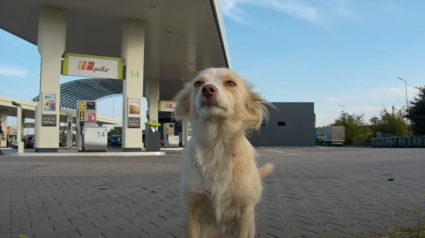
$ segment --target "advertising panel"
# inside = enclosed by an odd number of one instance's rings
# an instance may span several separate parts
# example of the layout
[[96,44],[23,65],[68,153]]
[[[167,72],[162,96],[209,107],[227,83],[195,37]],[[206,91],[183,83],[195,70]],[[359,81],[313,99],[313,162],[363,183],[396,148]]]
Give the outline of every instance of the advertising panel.
[[43,93],[42,103],[43,107],[43,111],[47,112],[49,111],[53,112],[56,111],[56,95],[54,94]]
[[57,116],[54,114],[42,114],[42,126],[56,126],[57,122]]
[[140,114],[140,99],[136,98],[129,98],[128,105],[129,108],[128,109],[129,114],[135,115],[136,114]]
[[128,117],[128,128],[140,128],[141,124],[140,121],[140,117]]

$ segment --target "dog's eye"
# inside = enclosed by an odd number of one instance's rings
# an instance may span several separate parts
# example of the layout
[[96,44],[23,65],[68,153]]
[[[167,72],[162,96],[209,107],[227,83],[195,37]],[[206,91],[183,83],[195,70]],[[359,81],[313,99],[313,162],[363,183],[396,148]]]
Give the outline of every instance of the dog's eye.
[[197,87],[199,87],[203,85],[203,82],[199,81],[195,82],[194,86]]
[[236,86],[236,84],[232,81],[227,81],[226,84],[228,86]]

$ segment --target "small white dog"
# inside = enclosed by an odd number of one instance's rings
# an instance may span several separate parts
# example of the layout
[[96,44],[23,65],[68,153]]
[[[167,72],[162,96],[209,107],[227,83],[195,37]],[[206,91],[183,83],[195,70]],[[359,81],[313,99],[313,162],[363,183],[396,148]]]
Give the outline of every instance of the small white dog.
[[268,164],[258,169],[256,165],[256,152],[246,137],[248,130],[260,128],[263,119],[268,118],[268,112],[263,103],[268,103],[256,93],[252,91],[252,87],[233,71],[225,68],[210,68],[199,73],[193,81],[185,85],[175,98],[176,104],[173,115],[176,120],[189,120],[192,125],[192,137],[183,152],[183,167],[181,179],[181,188],[183,216],[183,226],[185,237],[195,238],[215,238],[222,237],[226,234],[232,234],[238,238],[253,238],[255,234],[255,205],[259,202],[262,191],[261,178],[266,176],[274,170],[274,165]]

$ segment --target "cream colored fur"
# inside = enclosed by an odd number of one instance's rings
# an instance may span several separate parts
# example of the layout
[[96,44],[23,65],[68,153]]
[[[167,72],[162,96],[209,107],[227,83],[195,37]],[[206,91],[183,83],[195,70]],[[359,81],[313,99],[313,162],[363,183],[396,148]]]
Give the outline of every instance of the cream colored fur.
[[[183,167],[181,177],[181,189],[183,216],[183,227],[186,237],[218,238],[228,234],[238,238],[253,238],[255,234],[255,206],[260,200],[262,189],[261,179],[271,173],[275,167],[271,164],[267,164],[261,168],[257,168],[256,161],[257,155],[255,150],[246,138],[247,132],[252,129],[258,129],[263,119],[267,118],[268,112],[262,103],[266,103],[241,77],[231,70],[223,68],[210,68],[199,73],[197,77],[185,86],[177,95],[175,99],[177,103],[173,116],[178,120],[189,120],[192,125],[192,137],[183,151]],[[202,87],[211,83],[217,90],[214,99],[208,99],[202,95]],[[213,100],[214,106],[207,105],[208,100]]]

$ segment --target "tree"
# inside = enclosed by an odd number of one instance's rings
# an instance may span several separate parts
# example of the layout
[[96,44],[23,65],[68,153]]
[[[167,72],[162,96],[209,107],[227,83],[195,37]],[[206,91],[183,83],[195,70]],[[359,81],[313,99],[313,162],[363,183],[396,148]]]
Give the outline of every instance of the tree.
[[121,135],[122,133],[122,127],[114,127],[113,129],[112,127],[108,133],[108,136],[114,135],[118,135],[116,134]]
[[370,120],[371,125],[370,127],[373,134],[376,135],[377,132],[389,133],[393,133],[397,136],[403,136],[407,135],[408,126],[404,119],[405,115],[403,109],[397,109],[393,106],[390,112],[384,107],[381,111],[379,117],[372,117]]
[[353,144],[353,141],[361,139],[364,139],[369,137],[371,133],[369,128],[364,121],[364,114],[360,115],[350,114],[346,112],[343,111],[340,116],[340,117],[334,120],[336,121],[330,125],[337,126],[344,126],[345,128],[345,138],[346,144]]
[[411,127],[414,135],[425,135],[425,87],[421,86],[419,89],[419,93],[418,94],[410,103],[411,106],[408,109],[405,117],[411,121]]

